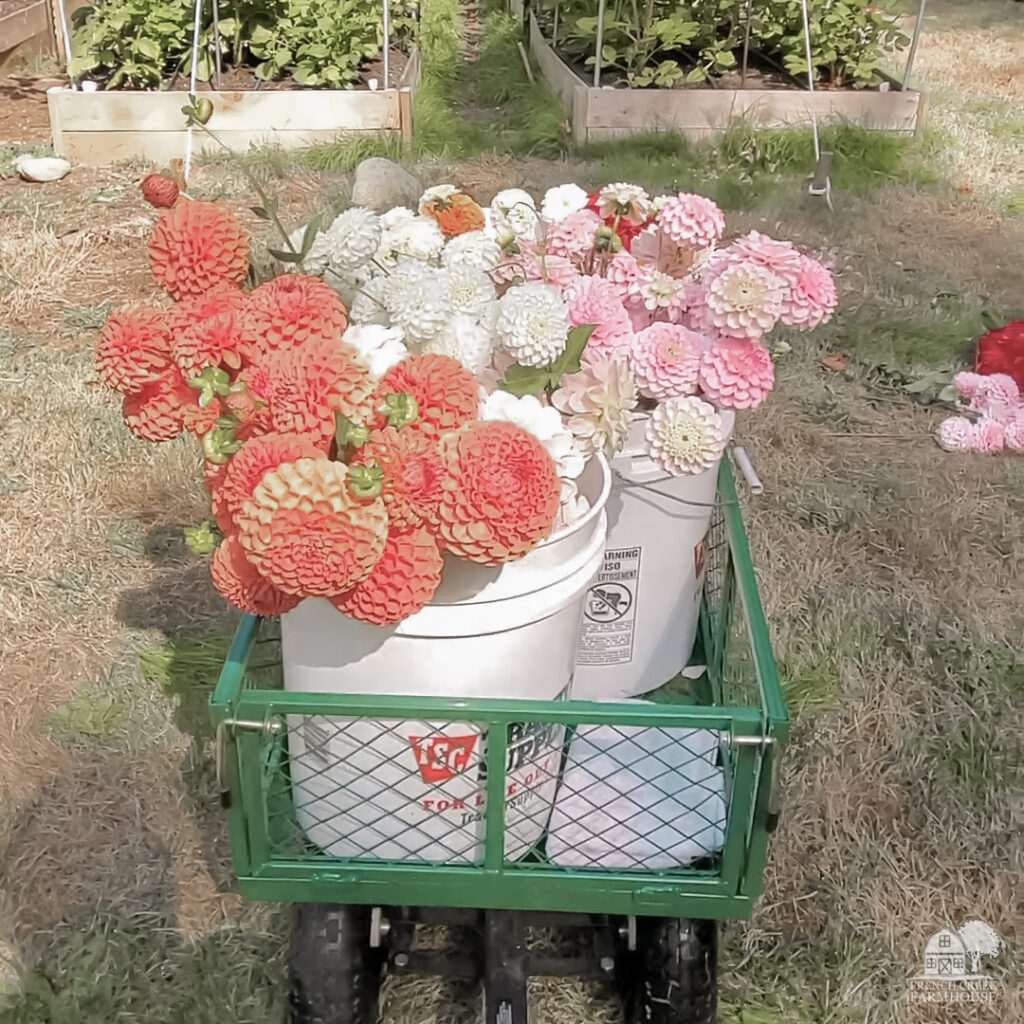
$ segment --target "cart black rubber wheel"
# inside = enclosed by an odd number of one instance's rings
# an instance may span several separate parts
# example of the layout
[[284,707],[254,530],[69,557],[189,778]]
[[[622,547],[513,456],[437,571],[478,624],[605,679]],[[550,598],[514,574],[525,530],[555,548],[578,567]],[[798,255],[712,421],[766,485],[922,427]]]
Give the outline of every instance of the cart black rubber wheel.
[[698,920],[667,918],[638,918],[637,923],[637,948],[633,996],[634,1019],[642,1024],[714,1024],[717,1013],[717,922],[713,920]]
[[313,903],[293,904],[289,962],[291,1024],[369,1024],[375,1020],[383,953],[369,946],[370,907]]

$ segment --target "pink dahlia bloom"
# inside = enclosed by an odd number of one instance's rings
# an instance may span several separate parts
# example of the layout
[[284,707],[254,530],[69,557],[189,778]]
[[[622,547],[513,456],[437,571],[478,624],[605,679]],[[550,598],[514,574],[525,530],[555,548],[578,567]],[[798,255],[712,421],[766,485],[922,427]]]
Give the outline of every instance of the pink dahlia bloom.
[[664,316],[670,320],[677,320],[687,308],[686,280],[672,277],[661,271],[654,269],[643,269],[636,285],[639,302],[648,310]]
[[807,256],[802,256],[799,270],[783,296],[780,319],[784,323],[802,330],[809,330],[828,321],[837,306],[838,298],[834,279],[830,271],[817,261]]
[[1024,452],[1024,406],[1020,406],[1014,416],[1005,424],[1004,443],[1007,449],[1017,452]]
[[752,231],[733,242],[725,251],[731,260],[750,262],[762,265],[773,272],[790,286],[797,280],[805,256],[789,242],[776,240],[756,231]]
[[633,336],[633,327],[628,313],[614,285],[601,277],[581,277],[565,295],[572,325],[594,324],[595,328],[587,344],[584,357],[589,361],[599,357],[624,356],[628,353]]
[[634,256],[629,252],[622,250],[609,261],[604,271],[604,278],[614,285],[621,299],[627,303],[639,300],[639,289],[643,274],[641,267]]
[[696,281],[691,281],[686,283],[685,292],[686,310],[682,318],[682,322],[693,330],[706,334],[717,333],[713,317],[708,304],[708,296],[707,289],[700,283]]
[[657,221],[668,238],[680,248],[705,249],[711,247],[721,238],[725,228],[724,214],[718,205],[704,196],[687,193],[681,193],[665,200],[661,206]]
[[549,254],[542,260],[537,256],[528,256],[524,258],[523,268],[525,275],[527,281],[542,280],[559,288],[568,288],[580,280],[581,275],[575,264],[567,258]]
[[753,408],[759,405],[772,389],[775,381],[774,369],[769,350],[747,338],[724,338],[712,345],[701,357],[699,376],[700,389],[709,400],[718,406],[728,408]]
[[1003,450],[1005,442],[1005,425],[997,419],[984,418],[972,424],[970,439],[970,450],[978,453],[993,454]]
[[773,328],[780,318],[783,308],[784,284],[773,272],[758,264],[742,262],[728,265],[717,275],[709,279],[705,275],[708,313],[713,326],[726,335],[758,339]]
[[546,246],[547,252],[553,255],[561,256],[573,261],[580,262],[594,249],[596,231],[602,224],[601,218],[592,210],[582,209],[549,226],[547,231]]
[[974,425],[967,417],[958,416],[945,419],[936,430],[936,438],[940,447],[949,452],[966,452],[972,450],[973,430]]
[[996,373],[980,377],[971,399],[970,405],[972,409],[979,412],[984,416],[1000,419],[1005,419],[1014,412],[1020,399],[1020,390],[1014,378],[1006,374]]
[[640,393],[658,400],[697,393],[702,353],[707,349],[709,344],[703,336],[680,325],[665,323],[656,323],[635,335],[630,352],[634,373]]

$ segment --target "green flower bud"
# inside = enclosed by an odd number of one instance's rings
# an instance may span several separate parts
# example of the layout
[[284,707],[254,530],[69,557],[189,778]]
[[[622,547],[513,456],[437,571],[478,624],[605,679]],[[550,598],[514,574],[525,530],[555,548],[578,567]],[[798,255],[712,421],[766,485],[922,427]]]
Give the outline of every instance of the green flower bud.
[[406,392],[386,394],[383,404],[378,407],[378,411],[387,418],[388,424],[398,429],[415,422],[419,415],[419,408],[418,403],[412,395]]
[[350,490],[357,498],[366,499],[371,499],[380,495],[383,485],[383,471],[379,466],[359,466],[349,467],[348,480]]

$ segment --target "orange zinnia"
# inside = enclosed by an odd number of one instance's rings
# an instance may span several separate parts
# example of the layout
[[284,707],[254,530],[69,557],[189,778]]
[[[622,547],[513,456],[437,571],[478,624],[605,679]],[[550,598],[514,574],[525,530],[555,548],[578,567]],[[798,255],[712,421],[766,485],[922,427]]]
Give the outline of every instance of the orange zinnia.
[[485,225],[484,214],[479,205],[468,196],[461,193],[456,193],[446,199],[434,199],[424,204],[422,208],[423,212],[434,218],[444,235],[450,238],[474,230],[482,230]]

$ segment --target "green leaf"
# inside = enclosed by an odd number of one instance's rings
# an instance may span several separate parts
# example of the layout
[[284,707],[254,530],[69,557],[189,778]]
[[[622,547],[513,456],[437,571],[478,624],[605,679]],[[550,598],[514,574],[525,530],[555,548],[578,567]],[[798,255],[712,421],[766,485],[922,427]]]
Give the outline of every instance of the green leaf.
[[563,375],[577,373],[581,368],[581,362],[582,356],[590,337],[597,325],[578,325],[569,331],[566,348],[560,357],[551,366],[551,376],[557,375],[558,379],[553,386],[558,386]]
[[213,552],[217,546],[219,538],[213,527],[211,520],[206,520],[197,526],[184,528],[184,535],[186,544],[193,553],[200,555],[209,554]]
[[162,54],[160,46],[155,40],[147,38],[142,38],[135,40],[134,45],[137,51],[147,58],[155,61],[161,59]]
[[268,252],[271,256],[280,261],[286,263],[301,263],[303,256],[299,253],[269,248]]
[[516,363],[510,366],[498,386],[503,390],[519,397],[540,394],[547,385],[550,375],[544,368],[529,367]]
[[321,227],[321,217],[316,217],[307,225],[302,240],[300,248],[300,255],[303,260],[310,252]]

